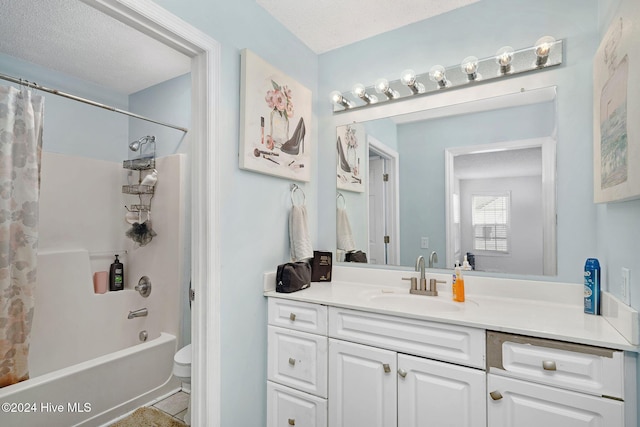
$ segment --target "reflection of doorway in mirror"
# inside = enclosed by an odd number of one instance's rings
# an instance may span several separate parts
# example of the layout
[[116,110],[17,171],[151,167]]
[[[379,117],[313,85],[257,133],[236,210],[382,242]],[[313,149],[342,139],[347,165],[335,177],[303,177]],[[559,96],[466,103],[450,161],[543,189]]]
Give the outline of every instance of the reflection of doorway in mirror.
[[369,263],[393,265],[398,264],[400,259],[399,250],[399,216],[398,193],[398,153],[391,149],[375,138],[368,136],[367,140],[368,146],[368,174],[367,199],[368,205]]
[[[471,253],[477,270],[517,274],[556,275],[555,170],[555,140],[548,137],[471,146],[456,147],[445,150],[446,200],[445,226],[446,230],[446,267],[453,267],[455,262],[461,262],[465,254]],[[508,222],[501,229],[502,219],[493,217],[503,211],[493,209],[483,214],[492,216],[491,222],[472,218],[474,196],[492,196],[485,198],[493,205],[498,194],[510,194],[508,205]],[[508,249],[494,246],[503,241],[508,244]],[[503,229],[508,232],[508,236],[497,233]],[[478,244],[479,237],[486,242],[484,246]],[[486,243],[496,243],[491,248]]]

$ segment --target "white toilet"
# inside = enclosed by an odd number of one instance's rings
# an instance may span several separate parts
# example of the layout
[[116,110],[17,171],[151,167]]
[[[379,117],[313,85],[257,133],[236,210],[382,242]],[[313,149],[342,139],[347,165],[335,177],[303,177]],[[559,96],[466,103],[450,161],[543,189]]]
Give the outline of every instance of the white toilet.
[[[191,378],[192,349],[192,345],[188,344],[177,352],[174,356],[173,375],[190,388]],[[190,412],[191,398],[190,396],[186,414],[184,417],[184,421],[187,425],[191,425],[190,421],[191,419]]]

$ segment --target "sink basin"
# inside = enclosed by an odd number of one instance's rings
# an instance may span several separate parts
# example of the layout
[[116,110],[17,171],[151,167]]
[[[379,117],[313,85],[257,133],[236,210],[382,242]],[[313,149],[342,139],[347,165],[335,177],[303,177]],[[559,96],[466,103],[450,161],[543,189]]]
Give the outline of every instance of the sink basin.
[[405,293],[401,293],[378,291],[364,296],[373,305],[380,308],[387,308],[397,310],[414,310],[428,312],[449,312],[458,311],[462,309],[465,303],[459,303],[451,301],[443,296],[434,297]]

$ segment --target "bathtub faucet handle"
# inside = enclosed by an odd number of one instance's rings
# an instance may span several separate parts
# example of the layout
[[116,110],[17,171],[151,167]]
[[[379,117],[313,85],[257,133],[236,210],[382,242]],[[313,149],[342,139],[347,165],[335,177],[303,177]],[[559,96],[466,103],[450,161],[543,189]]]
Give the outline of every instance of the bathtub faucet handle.
[[144,317],[148,315],[148,309],[146,308],[141,308],[141,309],[130,311],[127,317],[128,319],[132,319],[138,317]]
[[150,279],[146,276],[142,276],[139,280],[138,284],[134,287],[135,290],[139,292],[141,296],[145,297],[145,298],[149,296],[151,292],[151,288],[152,288]]

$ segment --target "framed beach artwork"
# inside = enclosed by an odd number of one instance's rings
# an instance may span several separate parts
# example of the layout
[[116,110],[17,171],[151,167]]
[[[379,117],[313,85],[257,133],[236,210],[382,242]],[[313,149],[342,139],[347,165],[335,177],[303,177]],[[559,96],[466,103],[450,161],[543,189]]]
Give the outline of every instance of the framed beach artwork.
[[241,51],[241,97],[239,166],[243,169],[293,180],[306,182],[310,181],[311,146],[310,141],[311,132],[309,127],[312,113],[312,94],[310,90],[268,63],[249,50],[245,49]]
[[635,82],[635,76],[640,68],[640,47],[637,42],[640,37],[639,25],[632,26],[632,19],[638,20],[638,15],[632,17],[628,14],[620,14],[612,22],[594,58],[594,202],[599,203],[628,200],[640,198],[640,122],[636,118],[640,116],[640,87]]
[[365,143],[366,139],[364,130],[364,126],[355,124],[337,127],[337,138],[336,142],[337,154],[337,189],[358,192],[364,192],[365,175],[367,162],[364,157],[365,153]]

